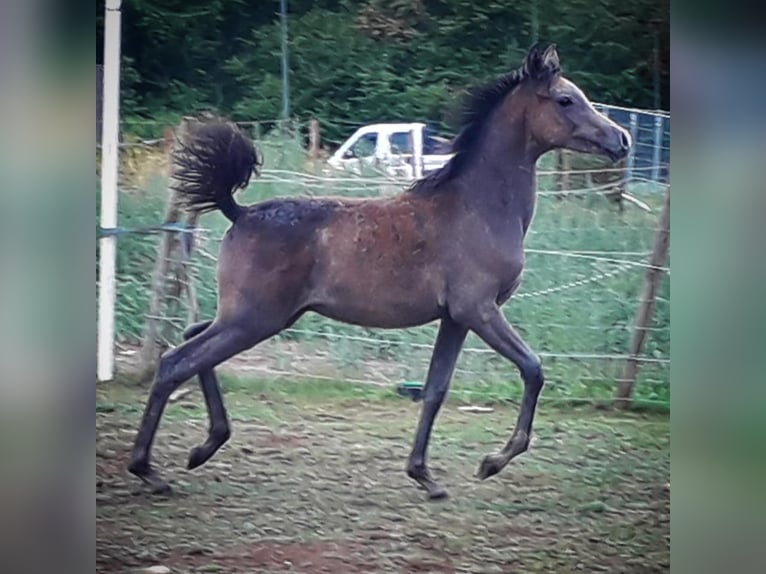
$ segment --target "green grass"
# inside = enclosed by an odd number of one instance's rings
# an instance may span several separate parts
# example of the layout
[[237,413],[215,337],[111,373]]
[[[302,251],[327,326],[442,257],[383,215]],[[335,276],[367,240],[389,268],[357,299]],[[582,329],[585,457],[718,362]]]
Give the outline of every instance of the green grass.
[[[225,402],[231,418],[265,421],[280,419],[274,413],[278,410],[284,419],[286,410],[300,418],[300,411],[310,405],[320,408],[336,406],[341,410],[348,406],[371,402],[385,408],[411,403],[410,399],[398,395],[393,387],[372,387],[350,384],[344,381],[302,381],[298,383],[278,378],[259,378],[221,374],[219,378]],[[592,431],[612,432],[612,425],[667,423],[666,411],[661,409],[649,410],[639,408],[626,411],[604,410],[585,403],[579,406],[565,403],[549,403],[543,408],[547,419],[558,419],[557,413],[565,414],[554,426],[562,433],[578,426],[578,420],[587,420]],[[96,412],[136,416],[142,413],[149,389],[123,384],[119,379],[115,382],[98,385],[96,396]],[[469,442],[507,438],[508,427],[489,428],[465,423],[476,415],[466,415],[466,418],[449,418],[439,423],[453,440]],[[176,403],[169,404],[164,416],[172,420],[206,420],[207,416],[201,394],[195,383],[189,382],[194,391]],[[446,404],[457,405],[481,403],[496,406],[498,410],[514,409],[518,406],[515,401],[505,398],[495,401],[488,399],[472,401],[451,393]],[[358,421],[360,429],[374,431],[389,427],[394,430],[400,426],[409,429],[412,421],[392,421],[382,422],[374,417],[366,421]],[[630,443],[634,448],[655,448],[657,437],[650,433],[643,435],[644,441]],[[598,444],[600,433],[594,432],[591,438],[597,442],[578,444],[577,448],[586,450]]]
[[[629,190],[653,208],[650,214],[628,204],[622,214],[602,194],[592,193],[578,198],[541,195],[527,242],[527,264],[520,293],[503,308],[509,320],[537,352],[558,354],[625,355],[644,278],[644,268],[631,266],[618,267],[609,261],[537,253],[533,250],[612,252],[600,256],[633,262],[645,262],[653,244],[663,196],[646,184],[637,184]],[[358,378],[358,367],[376,361],[395,364],[401,380],[423,380],[435,335],[435,325],[403,330],[378,331],[338,323],[310,313],[294,325],[294,330],[277,336],[280,340],[298,342],[305,353],[330,350],[329,360],[342,377]],[[124,235],[119,238],[116,322],[118,339],[132,344],[142,339],[154,258],[159,236]],[[572,405],[611,398],[623,361],[586,358],[544,358],[547,381],[543,401]],[[471,334],[458,366],[452,391],[463,400],[519,401],[522,387],[514,369],[497,355],[470,351],[487,347]],[[207,230],[198,246],[212,258],[197,252],[192,258],[201,317],[213,317],[216,307],[215,257],[219,240],[228,223],[220,213],[205,215],[200,224]],[[244,204],[279,196],[314,194],[376,195],[380,189],[364,177],[350,183],[307,187],[299,183],[255,180],[237,199]],[[166,181],[156,176],[142,189],[121,193],[119,225],[132,228],[160,223],[166,197]],[[647,409],[667,409],[670,397],[668,364],[642,364],[635,394],[637,405]],[[657,359],[670,358],[669,275],[661,283],[655,313],[642,355]],[[305,156],[297,140],[271,137],[258,143],[267,169],[304,170]],[[183,305],[164,310],[164,315],[175,317],[179,328],[187,322]],[[335,388],[333,382],[303,382],[302,388],[321,387],[323,394]],[[540,177],[540,191],[555,189],[556,183],[550,175]],[[179,342],[180,329],[170,327],[164,335],[172,343]],[[280,368],[288,370],[296,357],[285,357]],[[552,168],[550,156],[541,159],[541,170]],[[349,336],[375,339],[373,343],[343,338]]]

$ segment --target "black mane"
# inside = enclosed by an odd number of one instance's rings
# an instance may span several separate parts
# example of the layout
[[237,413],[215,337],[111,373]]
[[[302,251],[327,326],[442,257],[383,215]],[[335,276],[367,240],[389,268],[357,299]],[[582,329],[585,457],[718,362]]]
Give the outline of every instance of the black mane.
[[426,194],[437,191],[442,184],[452,179],[461,173],[471,156],[472,151],[476,149],[483,133],[484,128],[492,113],[508,94],[526,79],[547,80],[560,72],[559,67],[547,65],[542,62],[540,53],[533,48],[523,65],[493,82],[473,90],[469,95],[463,108],[460,131],[453,141],[450,152],[455,154],[445,165],[412,184],[408,191]]

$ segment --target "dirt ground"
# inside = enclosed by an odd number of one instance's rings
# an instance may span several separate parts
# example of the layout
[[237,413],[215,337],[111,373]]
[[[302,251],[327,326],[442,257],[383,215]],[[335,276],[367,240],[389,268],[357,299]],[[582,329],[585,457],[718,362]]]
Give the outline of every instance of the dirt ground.
[[198,389],[168,408],[156,441],[155,462],[175,489],[171,496],[152,496],[125,468],[147,390],[114,383],[97,389],[97,573],[133,572],[152,566],[164,566],[172,572],[270,573],[447,572],[505,573],[516,572],[669,572],[669,422],[667,417],[612,414],[590,410],[540,408],[531,450],[515,460],[501,474],[482,482],[473,477],[482,457],[504,444],[516,415],[516,408],[495,406],[491,414],[458,411],[458,402],[449,401],[437,421],[430,449],[431,471],[448,487],[450,498],[431,503],[403,472],[420,406],[405,399],[331,396],[262,387],[230,389],[224,396],[234,428],[232,440],[207,464],[191,472],[184,469],[189,449],[203,440],[208,424]]

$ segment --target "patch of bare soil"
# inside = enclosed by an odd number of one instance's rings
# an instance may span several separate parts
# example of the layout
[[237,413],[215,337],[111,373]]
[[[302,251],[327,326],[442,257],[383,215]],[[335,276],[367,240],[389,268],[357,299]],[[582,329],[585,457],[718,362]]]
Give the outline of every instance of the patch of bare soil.
[[[125,469],[145,398],[145,391],[114,387],[99,390],[97,398],[97,572],[112,574],[161,565],[174,572],[268,573],[473,572],[484,574],[516,572],[668,572],[669,566],[669,425],[667,419],[638,419],[599,413],[573,415],[543,410],[538,417],[532,448],[494,478],[479,482],[474,475],[482,456],[504,444],[517,412],[499,406],[490,413],[464,413],[447,404],[438,418],[429,451],[432,472],[451,493],[445,502],[428,502],[404,471],[420,406],[406,400],[370,402],[354,400],[314,403],[296,396],[288,399],[235,391],[225,394],[232,421],[233,439],[204,466],[189,472],[184,467],[189,449],[203,441],[207,428],[204,409],[170,404],[155,443],[155,464],[175,489],[170,496],[153,496]],[[197,404],[197,394],[183,400]]]
[[373,572],[375,567],[371,560],[363,558],[364,550],[361,545],[351,542],[314,542],[300,543],[278,542],[252,543],[245,546],[233,546],[217,553],[191,552],[171,554],[163,563],[173,570],[183,571],[192,568],[203,568],[213,563],[226,572],[255,572],[272,571],[279,572],[300,570],[320,573],[353,572]]

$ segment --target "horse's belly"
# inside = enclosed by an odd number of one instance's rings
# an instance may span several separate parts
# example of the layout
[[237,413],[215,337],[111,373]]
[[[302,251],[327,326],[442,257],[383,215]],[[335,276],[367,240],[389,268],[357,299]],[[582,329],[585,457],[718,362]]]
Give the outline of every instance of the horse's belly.
[[387,312],[376,309],[356,309],[320,306],[310,308],[323,316],[345,323],[372,328],[397,329],[413,327],[428,323],[441,317],[442,313],[437,308],[425,313],[422,309],[402,312]]
[[316,284],[308,307],[325,316],[348,323],[372,327],[391,328],[400,328],[424,324],[441,316],[444,308],[444,298],[438,282],[426,269],[412,269],[405,273],[392,271],[384,273],[374,269],[360,270],[356,275],[346,274],[342,276],[326,277],[321,286]]
[[366,294],[345,292],[341,289],[335,293],[331,293],[309,306],[311,310],[332,319],[351,324],[369,327],[386,328],[405,328],[424,324],[443,316],[443,309],[435,298],[424,297],[413,294],[409,298],[406,293],[400,293],[398,297],[376,292]]

